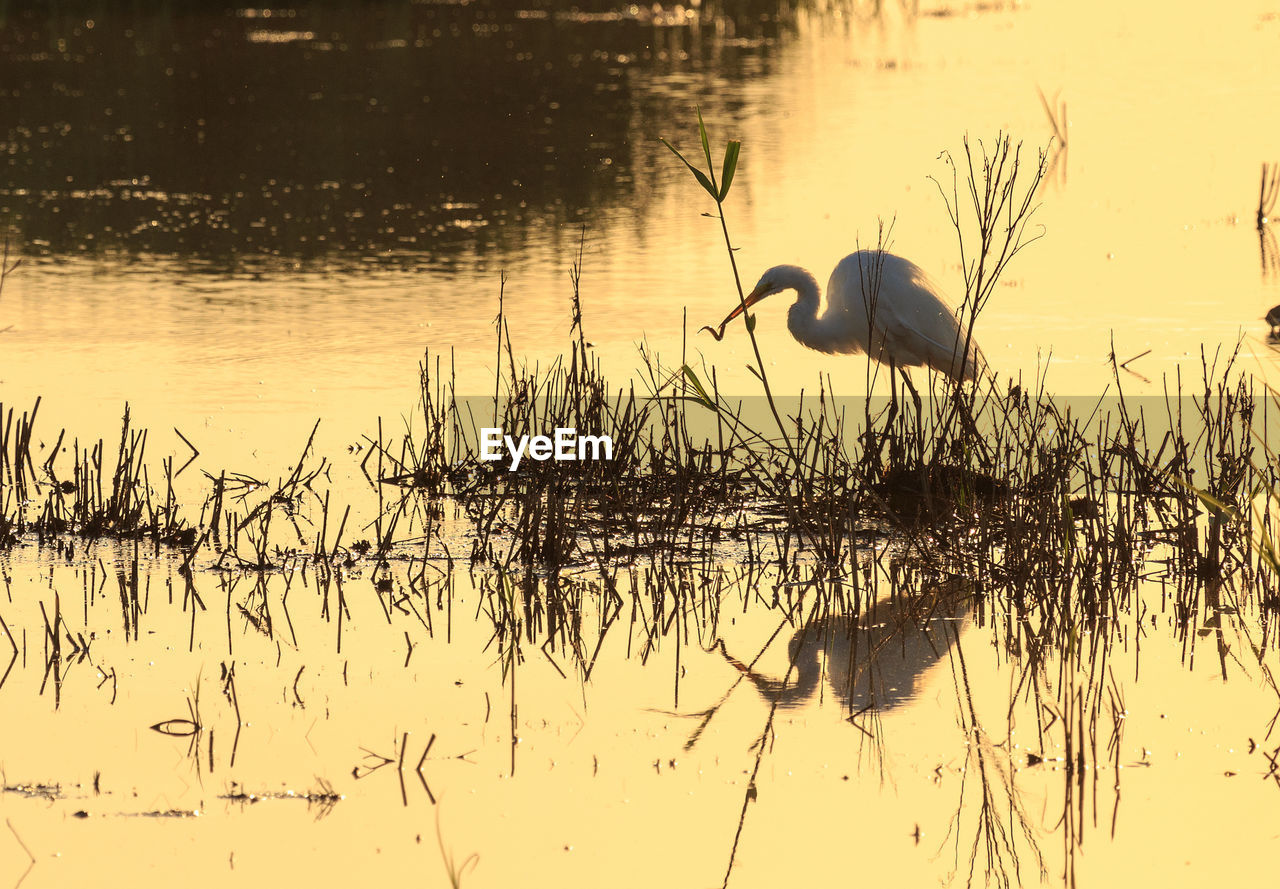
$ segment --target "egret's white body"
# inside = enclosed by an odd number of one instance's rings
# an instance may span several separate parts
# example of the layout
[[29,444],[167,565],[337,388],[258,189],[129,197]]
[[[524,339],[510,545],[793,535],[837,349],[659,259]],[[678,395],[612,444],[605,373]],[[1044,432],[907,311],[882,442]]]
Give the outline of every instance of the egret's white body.
[[927,366],[958,381],[974,380],[983,361],[980,351],[961,326],[939,287],[917,265],[902,257],[873,249],[852,253],[837,264],[829,279],[824,308],[817,280],[805,269],[791,265],[778,265],[765,272],[754,289],[721,324],[718,332],[708,327],[719,340],[730,320],[767,296],[793,289],[799,294],[788,313],[788,329],[801,344],[821,352],[833,354],[867,353],[878,361],[900,367]]

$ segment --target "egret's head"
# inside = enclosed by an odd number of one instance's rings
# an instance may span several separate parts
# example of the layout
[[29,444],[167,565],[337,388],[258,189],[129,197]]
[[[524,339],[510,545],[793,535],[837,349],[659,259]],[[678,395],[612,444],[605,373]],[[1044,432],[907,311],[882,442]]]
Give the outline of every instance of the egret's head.
[[775,267],[765,272],[760,279],[753,290],[741,300],[739,304],[720,324],[717,329],[707,326],[700,329],[711,332],[717,341],[722,339],[727,325],[735,318],[758,302],[766,297],[783,291],[795,285],[784,280],[780,270],[784,267]]
[[779,293],[794,286],[794,284],[784,279],[782,272],[783,267],[776,267],[768,270],[763,274],[752,291],[745,299],[748,307],[758,301],[768,296]]

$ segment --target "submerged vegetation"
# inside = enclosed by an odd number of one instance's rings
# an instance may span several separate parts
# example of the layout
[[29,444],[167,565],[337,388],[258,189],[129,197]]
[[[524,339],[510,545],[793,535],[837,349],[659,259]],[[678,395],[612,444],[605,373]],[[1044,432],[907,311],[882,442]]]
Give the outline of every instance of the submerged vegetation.
[[[1189,651],[1212,640],[1225,675],[1230,659],[1248,659],[1280,699],[1272,673],[1280,601],[1275,516],[1280,484],[1267,420],[1280,401],[1259,397],[1228,356],[1205,356],[1196,389],[1178,380],[1164,400],[1125,398],[1121,366],[1115,365],[1115,394],[1085,402],[1055,400],[1042,386],[987,378],[972,386],[935,383],[918,407],[898,396],[853,398],[829,387],[788,400],[775,394],[747,315],[762,395],[741,400],[719,390],[715,371],[668,365],[645,350],[639,381],[619,387],[605,378],[581,328],[580,257],[572,275],[574,320],[566,356],[549,369],[523,369],[502,312],[495,326],[495,394],[479,399],[459,396],[441,358],[428,356],[421,366],[421,410],[403,435],[371,434],[357,470],[368,483],[345,505],[330,488],[328,458],[314,453],[314,428],[289,476],[270,483],[240,471],[205,472],[204,497],[193,508],[174,492],[186,458],[167,456],[157,471],[146,462],[146,433],[133,428],[126,408],[117,448],[58,437],[45,449],[34,431],[40,407],[0,414],[0,544],[10,550],[32,539],[57,562],[76,565],[89,540],[132,541],[132,556],[115,565],[126,644],[159,601],[139,578],[143,546],[179,555],[180,594],[167,599],[191,621],[188,639],[170,641],[195,651],[203,630],[229,633],[233,618],[251,635],[301,648],[291,612],[307,607],[334,629],[334,650],[343,652],[349,585],[374,594],[388,625],[404,635],[407,665],[422,638],[452,638],[457,577],[466,569],[480,598],[467,608],[492,627],[489,643],[510,694],[511,770],[516,769],[517,674],[528,658],[546,658],[560,674],[587,683],[609,638],[642,659],[674,646],[673,712],[692,720],[683,747],[694,748],[724,702],[694,712],[681,694],[681,651],[692,646],[723,659],[767,705],[724,877],[727,884],[779,712],[813,696],[826,678],[847,718],[878,745],[880,714],[900,704],[924,669],[948,661],[968,744],[964,780],[980,782],[978,813],[955,828],[957,866],[1007,886],[1022,884],[1025,866],[1044,875],[1045,856],[1013,789],[1015,768],[1039,765],[1060,749],[1065,881],[1074,882],[1074,855],[1096,813],[1099,769],[1121,765],[1125,706],[1114,662],[1156,624],[1139,588],[1159,584],[1167,625]],[[959,239],[967,290],[960,311],[968,340],[1007,263],[1024,245],[1045,158],[1027,172],[1018,148],[1002,135],[991,146],[967,144],[943,197]],[[0,610],[25,614],[35,633],[2,627],[13,652],[0,683],[38,647],[58,695],[72,665],[87,659],[115,684],[119,678],[92,645],[88,592],[81,627],[58,593],[37,614],[10,599]],[[521,437],[569,427],[613,440],[612,460],[483,462],[476,457],[482,427]],[[984,726],[957,638],[966,621],[982,627],[1000,658],[1017,666],[1005,726]],[[779,627],[751,658],[725,643],[726,614],[750,609],[776,613]],[[214,705],[200,706],[198,679],[183,717],[158,721],[154,730],[190,738],[195,761]],[[734,252],[723,213],[739,149],[731,142],[718,176],[690,168],[716,203],[731,264]],[[222,664],[221,695],[242,726],[234,660]],[[790,641],[775,672],[758,663],[778,636]],[[1008,739],[1017,720],[1034,747],[1015,754]],[[455,884],[473,862],[444,855]],[[106,586],[108,570],[91,565],[86,589]],[[341,797],[322,779],[316,798],[329,808]],[[384,761],[405,763],[407,736]]]

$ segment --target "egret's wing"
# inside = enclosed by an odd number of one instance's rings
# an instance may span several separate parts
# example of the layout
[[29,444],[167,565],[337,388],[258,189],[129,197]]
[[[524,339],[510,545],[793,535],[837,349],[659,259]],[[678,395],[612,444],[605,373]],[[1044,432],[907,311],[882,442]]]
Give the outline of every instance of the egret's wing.
[[[862,297],[850,310],[851,315],[863,315],[863,324],[870,313],[879,347],[875,352],[885,352],[899,364],[910,366],[926,365],[955,377],[959,362],[958,355],[965,347],[965,333],[941,288],[920,268],[908,260],[886,253],[877,278],[867,272],[872,260],[864,255],[856,262],[844,261],[836,269],[847,279],[852,272],[859,283],[856,292]],[[970,342],[964,377],[972,378],[982,361],[976,342]],[[871,293],[877,293],[873,307],[868,305]]]

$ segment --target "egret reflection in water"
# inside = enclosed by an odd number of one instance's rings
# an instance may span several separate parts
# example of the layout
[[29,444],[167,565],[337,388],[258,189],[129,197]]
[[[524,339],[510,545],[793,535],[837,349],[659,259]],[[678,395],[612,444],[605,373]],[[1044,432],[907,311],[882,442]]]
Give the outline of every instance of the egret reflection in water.
[[876,602],[860,615],[830,615],[813,618],[795,631],[788,646],[790,668],[783,678],[772,678],[735,659],[721,643],[721,654],[753,683],[766,700],[786,709],[804,705],[817,693],[824,677],[843,707],[853,715],[869,709],[886,710],[906,704],[916,695],[922,676],[948,654],[971,607],[972,596],[968,591],[946,590],[910,597],[901,594]]

